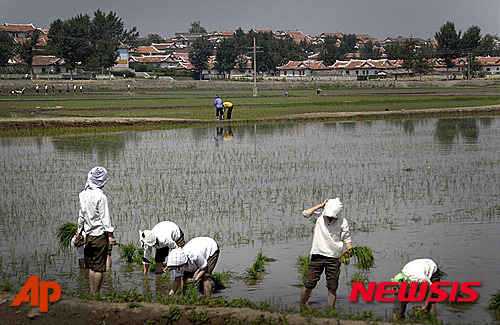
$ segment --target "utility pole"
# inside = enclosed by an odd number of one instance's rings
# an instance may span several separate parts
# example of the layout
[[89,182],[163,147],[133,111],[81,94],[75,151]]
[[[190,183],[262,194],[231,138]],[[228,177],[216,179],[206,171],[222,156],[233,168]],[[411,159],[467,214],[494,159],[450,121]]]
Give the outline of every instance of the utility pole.
[[253,66],[254,64],[253,72],[254,78],[253,93],[253,97],[258,97],[257,87],[256,80],[256,42],[255,36],[253,39]]

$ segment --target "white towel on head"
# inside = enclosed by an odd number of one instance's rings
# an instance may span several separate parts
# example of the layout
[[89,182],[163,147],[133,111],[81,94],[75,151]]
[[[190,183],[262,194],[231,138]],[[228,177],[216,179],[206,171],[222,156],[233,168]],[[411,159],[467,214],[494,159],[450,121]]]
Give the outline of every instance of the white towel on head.
[[87,181],[85,188],[86,189],[88,188],[93,189],[102,187],[107,183],[108,179],[108,174],[105,168],[103,167],[94,167],[90,172],[89,170]]

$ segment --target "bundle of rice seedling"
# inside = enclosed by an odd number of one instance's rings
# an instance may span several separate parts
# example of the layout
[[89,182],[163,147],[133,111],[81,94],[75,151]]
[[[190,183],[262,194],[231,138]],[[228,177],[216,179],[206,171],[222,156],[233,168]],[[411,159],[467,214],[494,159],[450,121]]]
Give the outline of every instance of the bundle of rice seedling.
[[60,244],[62,248],[70,246],[71,240],[76,234],[78,228],[76,224],[69,222],[58,228],[57,235]]
[[340,259],[343,264],[348,265],[350,262],[350,258],[355,257],[357,261],[355,265],[357,268],[366,270],[372,268],[374,265],[374,259],[373,254],[370,248],[366,247],[353,247],[346,252],[342,253]]

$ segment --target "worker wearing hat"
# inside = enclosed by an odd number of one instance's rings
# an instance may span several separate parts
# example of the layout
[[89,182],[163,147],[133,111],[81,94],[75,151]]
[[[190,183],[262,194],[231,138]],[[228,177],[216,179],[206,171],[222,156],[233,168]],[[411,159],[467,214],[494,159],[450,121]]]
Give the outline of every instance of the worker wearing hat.
[[170,251],[179,247],[183,247],[185,243],[184,234],[176,223],[169,221],[162,221],[149,230],[140,231],[140,240],[144,249],[143,262],[143,274],[146,274],[152,258],[152,251],[154,247],[156,251],[155,254],[155,273],[159,274],[163,272],[163,265]]

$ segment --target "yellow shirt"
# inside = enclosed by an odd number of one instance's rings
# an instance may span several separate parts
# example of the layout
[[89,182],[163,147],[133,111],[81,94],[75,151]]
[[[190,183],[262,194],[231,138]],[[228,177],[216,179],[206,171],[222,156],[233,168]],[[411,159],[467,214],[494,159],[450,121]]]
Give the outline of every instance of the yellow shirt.
[[234,105],[230,102],[224,102],[223,105],[225,108],[228,108],[233,106]]

